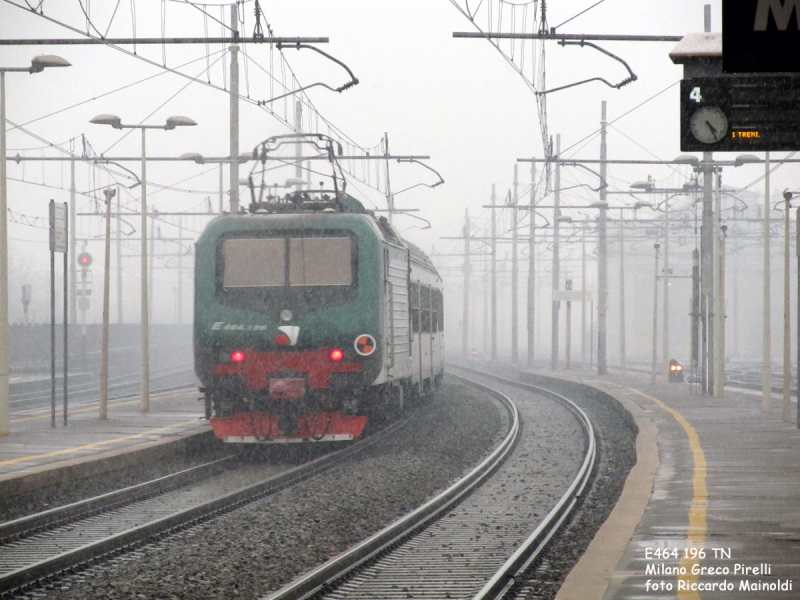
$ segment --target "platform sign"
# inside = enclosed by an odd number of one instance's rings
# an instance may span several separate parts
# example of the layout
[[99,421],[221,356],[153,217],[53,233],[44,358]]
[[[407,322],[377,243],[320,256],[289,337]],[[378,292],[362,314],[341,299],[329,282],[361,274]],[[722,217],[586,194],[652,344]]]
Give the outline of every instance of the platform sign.
[[744,152],[789,151],[800,150],[800,75],[767,76],[761,75],[738,75],[732,76],[684,79],[681,83],[680,104],[681,151]]
[[67,203],[55,203],[52,199],[50,202],[50,251],[62,253],[67,251]]
[[722,28],[723,70],[727,73],[781,73],[800,72],[800,0],[722,0]]

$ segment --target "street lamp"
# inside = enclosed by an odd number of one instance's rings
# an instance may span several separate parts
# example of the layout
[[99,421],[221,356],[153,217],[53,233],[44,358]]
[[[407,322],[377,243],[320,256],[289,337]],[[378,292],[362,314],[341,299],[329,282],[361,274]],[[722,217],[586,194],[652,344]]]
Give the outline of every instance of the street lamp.
[[147,243],[147,215],[146,192],[147,188],[146,167],[146,129],[153,129],[171,130],[181,126],[194,126],[198,124],[192,119],[184,116],[170,116],[164,125],[133,125],[123,124],[120,117],[110,114],[100,114],[89,121],[94,124],[109,125],[115,129],[140,129],[142,133],[141,166],[141,175],[142,197],[141,252],[142,256],[141,265],[141,364],[142,372],[140,410],[146,413],[149,409],[149,321]]
[[8,435],[10,431],[10,366],[8,302],[8,264],[7,205],[7,171],[5,89],[5,72],[19,72],[38,73],[49,67],[67,67],[72,65],[66,60],[56,55],[40,55],[33,58],[30,67],[13,68],[9,67],[0,67],[0,435]]

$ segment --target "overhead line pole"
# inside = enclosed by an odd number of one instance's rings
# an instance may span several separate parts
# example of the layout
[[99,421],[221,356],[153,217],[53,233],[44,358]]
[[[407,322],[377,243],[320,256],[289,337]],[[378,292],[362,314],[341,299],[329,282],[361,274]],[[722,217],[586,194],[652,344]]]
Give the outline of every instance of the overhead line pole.
[[467,208],[465,212],[464,239],[464,255],[463,272],[464,276],[462,318],[462,358],[468,358],[469,307],[470,288],[469,284],[471,267],[470,264],[470,222]]
[[[496,224],[496,210],[493,206],[491,210],[491,307],[491,359],[497,359],[497,261],[496,243],[497,239]],[[495,205],[496,199],[495,184],[492,184],[492,205]]]
[[607,258],[607,177],[607,132],[606,101],[602,101],[601,110],[600,184],[600,199],[601,205],[599,212],[598,283],[598,375],[607,374],[606,338],[607,334],[607,275],[608,271]]
[[531,166],[531,181],[529,223],[530,230],[529,235],[529,263],[527,305],[527,363],[529,367],[534,367],[535,324],[535,211],[536,202],[535,189],[535,185],[536,167],[534,162]]
[[518,255],[518,233],[517,229],[518,213],[518,165],[514,164],[514,186],[512,216],[512,269],[511,276],[512,280],[511,291],[512,295],[511,334],[511,355],[512,363],[518,363]]
[[771,412],[771,400],[772,394],[771,381],[772,377],[771,362],[771,333],[770,294],[771,279],[770,270],[770,238],[771,234],[770,223],[771,200],[770,195],[770,155],[767,151],[765,158],[765,188],[763,246],[764,250],[763,261],[763,276],[764,280],[763,297],[762,336],[762,411]]
[[233,34],[230,47],[231,60],[230,65],[231,72],[230,81],[230,151],[229,155],[231,159],[229,175],[230,203],[230,214],[237,214],[239,210],[239,163],[235,160],[239,155],[239,76],[238,53],[239,49],[238,12],[238,4],[234,2],[231,6],[231,27]]
[[[76,189],[75,166],[75,158],[70,158],[70,199],[69,208],[70,212],[69,219],[70,226],[69,230],[70,250],[69,254],[73,257],[77,257],[76,246]],[[69,296],[72,301],[69,308],[70,316],[69,322],[73,325],[77,323],[76,291],[77,269],[76,262],[73,258],[69,266],[70,273],[69,292]]]
[[[553,256],[552,279],[552,291],[553,297],[551,311],[551,369],[554,371],[558,369],[559,317],[560,302],[554,298],[556,293],[559,288],[559,236],[560,196],[561,180],[560,175],[561,163],[557,161],[555,172],[554,210],[553,229]],[[556,148],[555,155],[560,157],[560,134],[556,134]]]

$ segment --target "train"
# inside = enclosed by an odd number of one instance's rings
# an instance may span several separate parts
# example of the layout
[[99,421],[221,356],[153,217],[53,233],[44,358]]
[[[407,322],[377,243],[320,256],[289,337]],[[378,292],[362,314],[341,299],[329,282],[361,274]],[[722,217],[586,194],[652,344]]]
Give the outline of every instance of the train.
[[[333,189],[297,189],[284,195],[263,195],[264,185],[256,185],[250,175],[252,201],[248,213],[218,216],[208,224],[196,242],[194,339],[196,372],[204,393],[206,414],[217,438],[228,443],[340,442],[359,438],[370,420],[400,411],[410,398],[419,398],[440,386],[444,376],[443,282],[431,260],[418,248],[404,239],[385,217],[377,215],[345,191],[344,179],[333,170]],[[260,145],[262,172],[268,172],[266,154],[287,144],[308,140],[305,134],[272,137]],[[312,140],[329,160],[334,157],[332,139],[319,135]]]

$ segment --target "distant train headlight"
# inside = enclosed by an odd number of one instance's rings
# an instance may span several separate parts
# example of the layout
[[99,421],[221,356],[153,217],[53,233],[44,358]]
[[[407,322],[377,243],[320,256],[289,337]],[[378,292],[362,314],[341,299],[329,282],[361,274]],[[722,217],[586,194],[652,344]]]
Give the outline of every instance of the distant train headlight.
[[285,309],[280,312],[279,316],[281,321],[286,322],[288,322],[292,320],[294,315],[292,311],[288,309]]
[[238,349],[231,352],[230,357],[232,362],[237,363],[242,363],[245,359],[245,353]]
[[343,360],[344,356],[343,350],[338,348],[333,348],[329,353],[329,358],[333,361],[339,361]]

